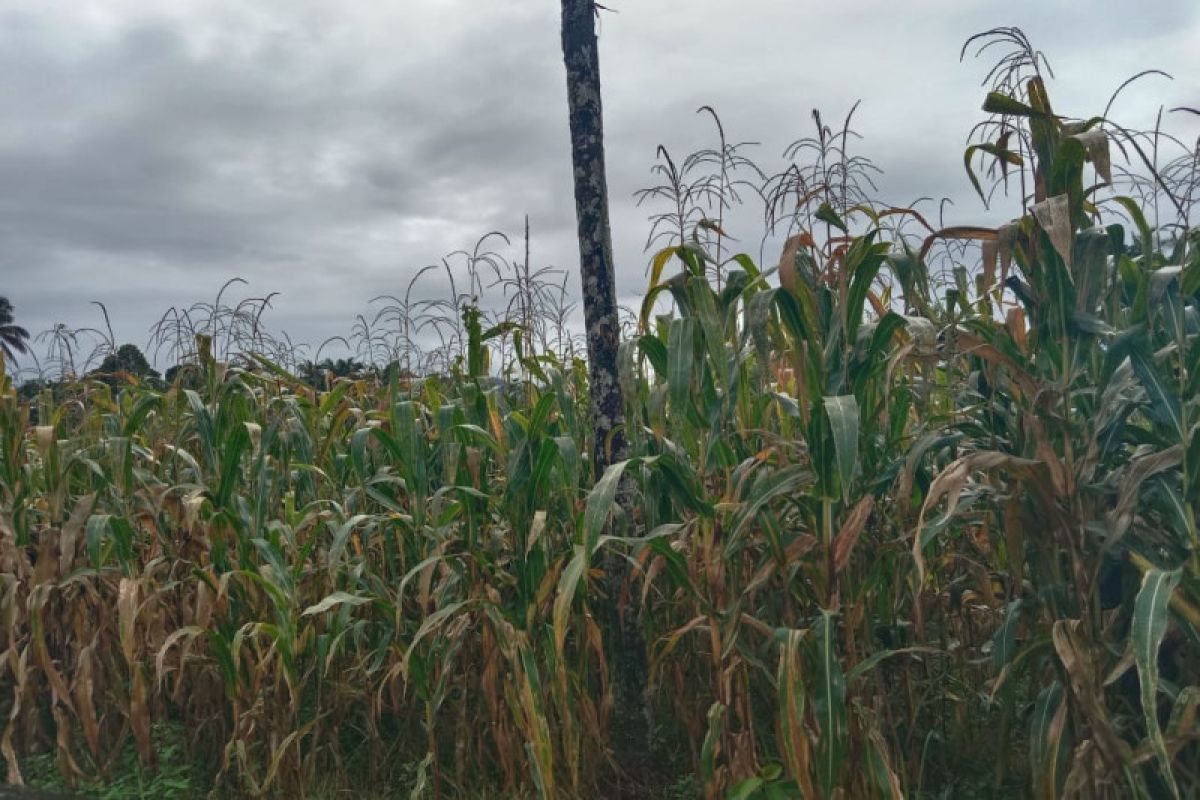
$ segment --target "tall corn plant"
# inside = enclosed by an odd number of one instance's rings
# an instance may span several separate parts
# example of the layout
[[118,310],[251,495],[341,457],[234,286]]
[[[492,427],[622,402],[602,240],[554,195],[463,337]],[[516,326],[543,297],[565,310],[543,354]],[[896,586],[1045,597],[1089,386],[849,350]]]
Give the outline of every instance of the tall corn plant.
[[[981,238],[985,257],[974,304],[947,335],[951,369],[972,373],[974,391],[963,397],[958,458],[943,469],[924,495],[912,545],[917,588],[944,580],[956,558],[989,558],[1007,579],[1004,614],[995,635],[990,696],[1004,707],[1005,725],[1028,719],[1030,787],[1036,796],[1180,796],[1180,785],[1194,785],[1194,717],[1200,673],[1195,670],[1196,625],[1200,620],[1195,497],[1200,497],[1200,401],[1199,253],[1194,233],[1180,237],[1171,252],[1161,252],[1138,204],[1127,196],[1104,197],[1099,189],[1111,182],[1110,149],[1122,144],[1138,151],[1136,141],[1121,141],[1122,129],[1101,117],[1074,121],[1054,113],[1043,76],[1037,72],[989,94],[983,108],[995,115],[997,137],[969,149],[967,161],[982,152],[1020,174],[1031,191],[1024,216],[996,230],[947,230],[937,235]],[[947,539],[945,522],[976,529],[976,541]],[[1038,65],[1033,53],[1021,45],[1014,56],[1025,68]],[[1134,225],[1100,224],[1116,209]],[[990,34],[1011,41],[1012,31]],[[1007,286],[1017,299],[1005,304]]]
[[[103,384],[88,387],[82,417],[75,403],[42,411],[47,425],[34,427],[8,384],[0,388],[4,420],[2,537],[5,572],[3,651],[8,702],[2,743],[11,781],[20,782],[22,754],[50,745],[70,779],[102,774],[131,738],[148,769],[154,763],[153,727],[169,720],[184,721],[218,766],[217,785],[256,795],[313,784],[321,765],[346,765],[361,744],[375,754],[375,765],[392,759],[419,764],[420,784],[436,794],[456,793],[475,782],[551,796],[581,792],[593,781],[604,754],[583,744],[604,738],[608,681],[601,632],[585,607],[556,602],[556,589],[581,531],[585,410],[583,384],[549,358],[535,362],[538,383],[508,389],[485,380],[476,368],[449,387],[434,380],[412,388],[345,379],[320,394],[262,358],[255,373],[221,364],[201,339],[202,380],[161,394],[135,385],[114,394]],[[470,323],[471,365],[481,364],[486,334]]]
[[[730,238],[681,206],[666,247],[654,255],[638,332],[617,354],[630,454],[593,477],[588,375],[582,364],[527,351],[506,382],[489,377],[513,330],[453,291],[442,377],[368,374],[328,380],[319,392],[267,357],[242,355],[238,337],[183,324],[174,335],[194,363],[188,380],[167,388],[86,381],[22,404],[6,377],[0,387],[0,745],[10,782],[21,782],[29,754],[49,751],[70,781],[106,775],[129,748],[152,770],[158,725],[182,722],[220,792],[260,796],[308,791],[326,775],[393,781],[401,763],[414,796],[460,796],[478,789],[549,798],[616,794],[610,755],[618,749],[609,610],[639,624],[648,644],[655,745],[698,773],[708,797],[883,797],[949,795],[990,783],[993,793],[1041,796],[1189,796],[1197,785],[1197,547],[1200,240],[1153,229],[1133,198],[1107,195],[1109,150],[1143,154],[1110,119],[1070,120],[1052,113],[1038,56],[1015,31],[999,31],[997,41],[1016,45],[985,104],[995,115],[966,160],[993,160],[1022,191],[1022,217],[1002,228],[950,227],[915,247],[895,221],[924,221],[912,211],[867,202],[867,162],[846,160],[847,125],[788,151],[813,156],[763,193],[804,197],[776,268],[728,252]],[[603,580],[605,558],[632,565],[628,578]],[[947,286],[930,285],[936,258],[951,259]],[[1169,204],[1179,180],[1148,177]],[[725,171],[734,155],[723,145],[707,163]],[[231,320],[221,299],[203,313]]]
[[[894,588],[886,563],[904,558],[901,549],[886,546],[887,519],[873,512],[899,467],[909,420],[905,362],[912,349],[905,318],[882,310],[876,281],[891,249],[874,230],[831,246],[827,257],[811,238],[792,237],[785,250],[779,288],[745,254],[729,258],[720,290],[707,279],[714,256],[694,240],[660,251],[652,261],[652,285],[643,306],[642,336],[624,348],[622,362],[634,452],[644,453],[642,511],[646,529],[671,528],[642,549],[643,599],[654,612],[655,676],[689,742],[710,796],[762,782],[761,764],[784,764],[790,789],[808,796],[832,796],[839,791],[890,792],[898,785],[891,748],[880,735],[879,709],[864,702],[873,666],[889,655],[865,622],[881,592]],[[651,317],[658,296],[669,291],[678,315]],[[857,758],[868,758],[879,768],[868,775],[847,768]],[[862,557],[861,538],[877,548],[875,564]],[[681,268],[674,277],[662,277],[672,262]],[[694,696],[697,685],[705,687],[701,703]]]

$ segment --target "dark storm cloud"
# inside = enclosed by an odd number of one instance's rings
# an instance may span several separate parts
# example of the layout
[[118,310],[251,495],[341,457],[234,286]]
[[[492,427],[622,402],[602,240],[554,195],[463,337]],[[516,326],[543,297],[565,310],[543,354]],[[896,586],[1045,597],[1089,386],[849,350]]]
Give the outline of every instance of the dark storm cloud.
[[[521,111],[489,76],[526,91],[544,91],[552,71],[535,70],[527,81],[516,80],[520,53],[485,47],[478,35],[463,37],[464,51],[445,53],[429,70],[380,67],[361,53],[321,50],[321,42],[295,36],[267,37],[256,47],[195,54],[181,25],[167,20],[139,21],[99,45],[63,55],[51,24],[29,14],[11,25],[0,62],[11,107],[0,153],[0,181],[10,189],[0,201],[0,221],[7,241],[2,260],[6,286],[33,325],[74,313],[94,296],[147,321],[145,309],[206,296],[229,275],[241,274],[262,290],[285,288],[298,317],[312,322],[331,307],[341,319],[389,281],[379,279],[410,258],[433,258],[495,224],[498,210],[510,210],[503,180],[545,153],[538,136],[548,117]],[[529,176],[530,195],[548,209],[542,175]],[[143,299],[136,310],[120,308],[131,294]],[[121,324],[121,335],[138,336],[139,328]],[[490,66],[471,54],[501,56]]]
[[[45,0],[10,0],[0,15],[0,281],[26,326],[40,330],[59,320],[88,325],[92,298],[108,304],[120,338],[143,342],[149,325],[167,306],[208,298],[232,275],[250,280],[249,295],[281,290],[268,321],[309,342],[344,332],[373,295],[400,291],[413,271],[497,228],[518,237],[525,213],[532,217],[534,262],[573,269],[573,200],[556,3],[405,2],[174,2],[159,9],[138,0],[106,0],[69,15]],[[694,110],[707,102],[719,109],[732,140],[761,140],[755,154],[771,172],[787,142],[811,132],[814,106],[836,121],[860,98],[861,150],[886,171],[878,181],[884,197],[901,204],[921,195],[956,197],[955,219],[977,220],[987,216],[967,192],[961,164],[962,141],[978,116],[986,61],[957,63],[962,39],[983,27],[1017,22],[1047,51],[1072,110],[1093,111],[1128,74],[1157,65],[1180,79],[1126,99],[1120,107],[1143,123],[1159,103],[1200,105],[1197,6],[1188,0],[1140,4],[1054,2],[1006,4],[999,20],[992,2],[933,0],[901,7],[873,0],[829,8],[760,0],[739,2],[621,2],[601,22],[608,160],[619,283],[627,300],[644,288],[646,209],[634,206],[633,193],[648,182],[658,143],[679,155],[714,142],[712,124]],[[757,253],[756,228],[740,241]]]

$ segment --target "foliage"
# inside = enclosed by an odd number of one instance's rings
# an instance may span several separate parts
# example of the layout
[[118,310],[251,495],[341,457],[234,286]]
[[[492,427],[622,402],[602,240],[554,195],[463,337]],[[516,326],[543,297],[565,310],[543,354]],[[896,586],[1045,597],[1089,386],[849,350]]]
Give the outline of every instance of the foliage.
[[98,368],[98,372],[107,373],[125,372],[138,377],[145,377],[149,376],[158,377],[158,373],[153,369],[137,346],[132,344],[123,344],[113,353],[105,357]]
[[103,359],[96,371],[98,379],[107,383],[111,386],[117,386],[120,382],[134,379],[156,383],[159,379],[159,373],[153,369],[139,348],[135,345],[126,343],[122,345]]
[[132,797],[141,800],[186,800],[204,796],[196,777],[197,767],[192,763],[187,751],[187,736],[179,726],[160,726],[153,730],[152,737],[162,763],[156,771],[148,772],[140,766],[134,746],[126,747],[114,760],[105,776],[99,780],[86,780],[73,787],[68,787],[56,764],[53,753],[40,754],[29,759],[29,782],[31,786],[50,791],[61,792],[73,789],[76,795],[104,800],[124,800]]
[[[290,366],[197,332],[186,350],[190,379],[113,388],[92,379],[22,402],[7,379],[0,387],[0,752],[14,781],[50,757],[68,784],[115,774],[130,747],[146,776],[172,765],[155,731],[176,728],[216,792],[279,796],[330,784],[406,784],[414,795],[617,796],[618,791],[714,797],[1190,797],[1200,790],[1200,534],[1200,244],[1178,185],[1158,175],[1170,222],[1151,224],[1139,195],[1119,194],[1111,151],[1143,157],[1142,138],[1102,116],[1075,121],[1052,110],[1043,60],[1017,31],[996,30],[975,42],[1002,53],[966,163],[985,198],[1019,185],[1020,217],[1003,227],[932,227],[915,210],[862,201],[870,170],[845,152],[848,136],[825,128],[790,152],[818,159],[775,180],[788,225],[778,268],[728,251],[722,223],[672,197],[686,179],[646,198],[685,209],[651,260],[651,283],[636,326],[618,354],[630,458],[593,475],[585,369],[516,319],[486,325],[471,291],[454,290],[447,351],[436,370],[411,369],[413,350],[386,352],[399,367],[303,381]],[[601,615],[615,608],[641,625],[651,666],[647,702],[665,785],[615,771],[607,753],[613,689]],[[716,155],[713,191],[728,192],[736,159],[722,143]],[[634,567],[622,585],[602,580],[612,557]],[[704,200],[715,215],[730,195]],[[482,245],[464,263],[487,264]]]

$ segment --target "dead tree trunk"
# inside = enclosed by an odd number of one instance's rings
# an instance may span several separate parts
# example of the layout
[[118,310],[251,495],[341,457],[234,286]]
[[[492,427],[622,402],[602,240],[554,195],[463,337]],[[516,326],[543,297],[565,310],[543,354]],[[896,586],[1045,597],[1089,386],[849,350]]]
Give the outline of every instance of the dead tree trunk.
[[[619,333],[605,167],[598,48],[595,27],[596,4],[591,0],[562,0],[562,46],[566,70],[582,289],[588,353],[590,401],[593,425],[592,462],[598,479],[608,465],[626,457],[627,446],[623,432],[623,405],[617,367]],[[646,659],[644,643],[631,602],[621,614],[620,594],[630,573],[626,559],[612,555],[605,562],[608,589],[607,638],[614,665],[614,718],[611,725],[613,743],[622,766],[629,772],[642,772],[649,752],[649,731],[646,698]]]
[[609,464],[625,456],[625,442],[620,427],[624,415],[617,370],[619,333],[606,182],[598,52],[594,25],[595,5],[592,0],[562,0],[562,43],[566,68],[583,299],[589,364],[589,385],[595,437],[591,451],[597,479]]

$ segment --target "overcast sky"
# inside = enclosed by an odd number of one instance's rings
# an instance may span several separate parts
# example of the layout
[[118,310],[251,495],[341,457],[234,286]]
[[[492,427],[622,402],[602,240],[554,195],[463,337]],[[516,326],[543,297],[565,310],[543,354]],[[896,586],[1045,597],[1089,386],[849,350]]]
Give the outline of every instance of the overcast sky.
[[[518,236],[526,212],[533,222],[533,264],[577,268],[558,3],[550,0],[0,0],[0,293],[11,297],[20,322],[37,332],[59,321],[86,326],[98,322],[92,299],[108,305],[119,340],[145,345],[150,324],[168,307],[210,297],[233,275],[249,280],[248,294],[281,293],[266,320],[309,343],[349,330],[355,316],[379,293],[399,292],[415,270],[497,228]],[[1051,94],[1064,114],[1099,114],[1113,88],[1138,70],[1155,67],[1174,74],[1175,80],[1150,79],[1120,101],[1113,115],[1132,125],[1149,125],[1158,106],[1200,105],[1200,3],[1195,0],[1043,0],[999,3],[982,0],[849,0],[840,4],[795,0],[611,0],[601,23],[601,54],[610,192],[620,292],[626,302],[644,290],[646,210],[635,206],[633,192],[648,184],[657,144],[679,153],[712,142],[709,124],[693,113],[701,103],[717,107],[731,139],[762,141],[755,156],[774,169],[787,142],[810,133],[812,108],[839,119],[858,98],[861,150],[883,169],[881,195],[900,204],[922,195],[955,198],[954,221],[966,224],[986,219],[963,174],[961,152],[970,126],[979,120],[986,61],[957,59],[964,38],[986,27],[1019,24],[1048,56],[1057,78]]]

